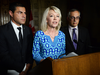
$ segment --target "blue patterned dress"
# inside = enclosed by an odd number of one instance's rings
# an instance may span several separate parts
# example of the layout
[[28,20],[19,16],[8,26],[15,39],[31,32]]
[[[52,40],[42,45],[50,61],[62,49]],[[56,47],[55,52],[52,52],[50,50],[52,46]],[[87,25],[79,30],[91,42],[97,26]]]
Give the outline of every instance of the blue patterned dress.
[[33,59],[35,59],[36,63],[39,63],[41,59],[46,59],[47,57],[51,57],[53,59],[57,59],[59,56],[60,55],[65,53],[65,45],[66,47],[65,42],[65,34],[62,32],[60,30],[57,36],[56,35],[54,40],[53,43],[50,37],[50,36],[44,34],[44,32],[40,30],[41,31],[37,31],[34,37],[33,46],[32,55],[33,53]]

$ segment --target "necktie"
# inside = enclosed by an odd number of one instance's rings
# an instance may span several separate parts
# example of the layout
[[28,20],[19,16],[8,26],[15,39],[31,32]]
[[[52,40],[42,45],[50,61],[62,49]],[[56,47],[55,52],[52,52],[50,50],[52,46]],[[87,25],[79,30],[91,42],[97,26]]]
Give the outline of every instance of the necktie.
[[19,30],[19,40],[21,46],[23,41],[21,31],[21,27],[16,28]]
[[77,48],[77,37],[75,31],[76,28],[74,28],[73,31],[73,44],[76,51]]

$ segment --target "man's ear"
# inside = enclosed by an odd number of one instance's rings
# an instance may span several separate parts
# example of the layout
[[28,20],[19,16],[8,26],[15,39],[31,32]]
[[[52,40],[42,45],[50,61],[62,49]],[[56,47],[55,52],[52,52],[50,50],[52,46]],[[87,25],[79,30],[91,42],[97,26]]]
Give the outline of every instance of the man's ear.
[[13,17],[13,13],[10,9],[9,11],[9,15],[12,17]]

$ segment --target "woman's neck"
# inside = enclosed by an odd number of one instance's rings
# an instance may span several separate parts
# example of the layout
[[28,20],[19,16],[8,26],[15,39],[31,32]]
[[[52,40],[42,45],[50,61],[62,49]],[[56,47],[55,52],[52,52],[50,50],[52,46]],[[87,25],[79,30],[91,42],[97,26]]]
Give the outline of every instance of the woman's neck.
[[44,32],[46,36],[47,35],[50,36],[51,40],[54,41],[55,35],[56,37],[58,35],[58,31],[56,29],[52,28],[51,29],[49,28]]

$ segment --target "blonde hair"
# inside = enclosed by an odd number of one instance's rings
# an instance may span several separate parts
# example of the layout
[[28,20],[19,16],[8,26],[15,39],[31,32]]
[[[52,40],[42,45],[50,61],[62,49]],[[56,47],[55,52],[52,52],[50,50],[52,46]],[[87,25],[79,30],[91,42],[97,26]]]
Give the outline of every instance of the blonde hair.
[[42,31],[46,31],[47,29],[47,21],[46,23],[47,16],[49,11],[52,10],[59,14],[60,20],[57,27],[56,26],[56,30],[59,30],[61,26],[61,16],[62,18],[60,9],[58,9],[58,8],[54,6],[51,6],[49,7],[44,11],[41,24],[40,28]]

